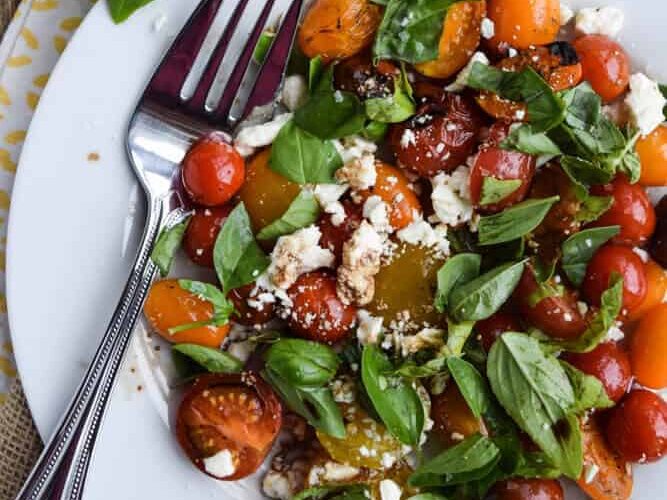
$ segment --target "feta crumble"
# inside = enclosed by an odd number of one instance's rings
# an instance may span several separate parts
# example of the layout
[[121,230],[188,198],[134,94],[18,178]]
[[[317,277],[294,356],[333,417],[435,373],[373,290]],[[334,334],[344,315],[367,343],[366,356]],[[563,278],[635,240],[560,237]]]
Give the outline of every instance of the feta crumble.
[[649,262],[650,258],[648,252],[643,249],[638,247],[634,247],[632,250],[642,261],[645,264]]
[[338,269],[337,295],[346,304],[354,303],[360,306],[366,305],[372,301],[375,290],[374,276],[379,272],[385,239],[366,221],[362,221],[361,225],[355,231],[350,239],[344,243],[343,250],[342,264]]
[[393,232],[393,228],[391,225],[389,216],[390,212],[389,206],[377,195],[373,195],[368,197],[363,206],[363,217],[367,219],[378,233],[389,233]]
[[609,6],[599,8],[583,8],[576,14],[575,21],[576,30],[584,34],[598,34],[616,38],[624,26],[624,12],[617,7]]
[[293,112],[303,105],[308,96],[308,86],[305,78],[301,75],[291,75],[286,77],[284,83],[281,95],[282,102],[289,111]]
[[431,180],[433,188],[432,195],[433,208],[438,221],[448,225],[455,226],[472,220],[473,210],[469,186],[470,180],[470,168],[466,166],[460,166],[450,174],[444,173],[440,173]]
[[402,490],[397,483],[390,479],[383,479],[379,484],[380,494],[381,500],[401,500]]
[[346,217],[345,209],[339,200],[350,187],[346,184],[320,184],[315,186],[314,194],[323,211],[331,215],[331,221],[334,226],[338,226],[343,223]]
[[481,23],[481,36],[486,39],[490,39],[494,37],[495,33],[495,24],[490,18],[484,17]]
[[415,335],[407,336],[403,336],[401,345],[403,357],[414,354],[421,350],[428,348],[433,348],[437,349],[443,346],[445,333],[443,329],[429,328],[424,328]]
[[279,500],[289,500],[293,495],[291,484],[286,476],[276,471],[269,471],[265,476],[262,483],[262,490],[267,497]]
[[256,125],[251,125],[241,129],[234,140],[234,148],[244,157],[252,156],[257,148],[268,146],[273,143],[282,128],[292,117],[292,113],[284,113],[265,123]]
[[376,344],[383,329],[383,318],[373,316],[367,311],[361,308],[357,313],[357,317],[358,325],[356,334],[359,341],[362,345],[369,344]]
[[606,339],[606,340],[611,341],[619,341],[624,339],[625,335],[623,331],[617,326],[619,325],[612,325],[607,332]]
[[478,62],[487,66],[490,62],[486,55],[482,52],[479,51],[474,53],[467,64],[458,74],[455,81],[445,87],[445,90],[452,92],[461,92],[466,88],[469,75],[475,62]]
[[324,464],[324,473],[322,477],[326,482],[338,482],[352,479],[361,473],[360,469],[358,468],[330,461],[329,461]]
[[420,217],[415,217],[413,221],[409,225],[402,229],[397,233],[397,237],[402,241],[410,244],[430,248],[435,248],[440,255],[445,256],[450,255],[450,245],[447,236],[447,227],[441,224],[435,227],[431,226],[427,221]]
[[335,175],[337,180],[342,183],[348,183],[352,189],[356,191],[367,190],[375,185],[377,177],[374,154],[364,153],[363,155],[344,164],[344,166],[337,170]]
[[636,73],[630,76],[629,84],[630,90],[625,99],[625,103],[629,110],[632,122],[638,127],[642,135],[645,136],[649,134],[664,121],[663,109],[667,102],[660,90],[657,83],[642,73]]
[[213,456],[204,458],[202,461],[205,469],[209,474],[219,478],[224,478],[230,476],[236,471],[236,467],[234,463],[234,456],[230,450],[225,449],[218,452]]
[[412,129],[406,128],[403,133],[401,137],[400,144],[401,148],[405,149],[412,145],[416,145],[416,137],[414,132]]
[[565,3],[561,2],[560,7],[560,25],[563,26],[567,25],[574,18],[575,14],[573,10]]
[[373,155],[377,152],[377,146],[374,142],[369,141],[358,135],[352,135],[341,139],[332,141],[342,159],[344,164],[359,159],[368,154]]

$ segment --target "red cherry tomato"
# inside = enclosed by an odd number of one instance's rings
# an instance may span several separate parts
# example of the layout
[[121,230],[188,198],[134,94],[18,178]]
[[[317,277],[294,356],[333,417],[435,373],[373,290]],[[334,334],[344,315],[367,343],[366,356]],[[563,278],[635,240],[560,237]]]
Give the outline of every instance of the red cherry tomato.
[[518,332],[522,331],[522,327],[515,315],[500,311],[486,319],[476,322],[474,326],[475,331],[479,336],[483,349],[488,352],[491,348],[496,339],[504,333],[509,331],[514,332]]
[[[509,125],[498,121],[491,127],[489,140],[486,146],[481,148],[472,168],[470,178],[470,190],[473,203],[479,207],[482,212],[495,213],[523,200],[528,192],[535,169],[536,157],[515,151],[506,150],[499,147],[500,143],[508,136]],[[500,180],[520,180],[521,184],[513,192],[496,202],[480,206],[485,178],[494,178]]]
[[515,478],[498,483],[494,489],[498,500],[564,500],[564,495],[562,487],[557,480],[543,479],[531,479]]
[[639,383],[647,387],[658,389],[667,389],[667,303],[662,303],[649,310],[641,320],[636,330],[633,332],[630,349],[633,371]]
[[320,271],[315,271],[301,276],[288,290],[288,294],[293,303],[292,310],[288,318],[290,329],[296,334],[304,338],[325,343],[334,343],[344,339],[349,335],[356,320],[356,310],[354,306],[344,304],[338,297],[336,289],[337,278],[327,273]]
[[332,251],[336,257],[338,263],[341,261],[343,246],[346,241],[349,240],[353,233],[358,227],[363,217],[361,206],[355,204],[348,200],[342,202],[345,212],[345,219],[340,225],[334,225],[330,214],[323,213],[320,217],[317,224],[321,231],[320,246]]
[[213,251],[216,239],[222,225],[228,216],[231,210],[231,206],[225,205],[226,206],[207,208],[197,208],[188,225],[183,242],[183,247],[189,258],[195,263],[202,266],[212,268],[213,266]]
[[628,394],[618,406],[611,410],[606,426],[606,436],[608,441],[626,461],[639,462],[652,462],[657,460],[667,453],[667,403],[658,395],[647,390],[635,389]]
[[184,188],[194,203],[206,206],[214,206],[221,205],[229,201],[239,190],[244,182],[245,174],[244,160],[236,150],[220,135],[212,134],[198,141],[188,152],[182,164],[182,175]]
[[262,325],[271,320],[274,316],[274,312],[275,306],[273,301],[266,301],[262,300],[262,290],[256,288],[255,284],[249,284],[233,290],[229,293],[228,298],[233,302],[236,312],[234,316],[234,320],[241,324],[249,326]]
[[441,394],[432,396],[431,401],[431,417],[434,422],[434,430],[445,445],[452,446],[464,438],[480,432],[481,428],[481,421],[475,417],[463,396],[455,383],[449,383]]
[[563,358],[568,362],[586,374],[594,376],[601,381],[608,395],[614,402],[618,402],[627,391],[631,381],[632,375],[630,360],[628,354],[614,342],[600,343],[593,351],[586,353],[567,353]]
[[598,196],[613,196],[613,205],[592,224],[597,227],[615,225],[619,225],[621,229],[620,233],[612,241],[616,243],[632,245],[640,245],[646,242],[654,232],[656,224],[656,218],[655,211],[643,187],[637,184],[630,184],[625,176],[620,175],[612,183],[601,186],[595,186],[591,189],[592,193]]
[[630,65],[629,58],[622,46],[615,41],[603,35],[586,35],[575,40],[573,44],[582,64],[584,80],[588,81],[596,92],[600,95],[605,102],[612,101],[621,95],[627,88],[630,74]]
[[567,291],[562,295],[556,295],[540,299],[534,295],[539,291],[539,285],[531,266],[526,266],[520,281],[514,293],[514,297],[522,317],[527,321],[550,336],[562,339],[573,339],[582,334],[586,328],[586,321],[579,311],[574,296]]
[[633,309],[641,304],[647,292],[647,282],[643,263],[639,256],[627,247],[616,245],[604,245],[594,254],[587,267],[586,274],[582,286],[582,291],[588,302],[596,306],[600,305],[601,295],[610,285],[610,281],[614,272],[623,278],[623,301],[622,306],[625,311],[624,314],[631,313]]
[[[230,481],[245,477],[254,472],[261,465],[269,451],[281,427],[282,408],[279,400],[269,385],[254,373],[248,372],[241,374],[207,374],[199,377],[186,394],[179,408],[176,423],[176,432],[179,443],[190,459],[200,470],[217,479]],[[230,453],[234,471],[223,477],[219,477],[206,468],[206,459],[211,457],[225,450]]]

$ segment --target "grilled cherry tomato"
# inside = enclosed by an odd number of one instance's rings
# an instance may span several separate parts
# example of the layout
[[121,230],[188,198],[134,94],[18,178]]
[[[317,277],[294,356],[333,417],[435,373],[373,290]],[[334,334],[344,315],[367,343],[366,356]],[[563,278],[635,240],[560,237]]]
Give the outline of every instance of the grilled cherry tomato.
[[336,290],[336,278],[321,270],[301,275],[288,291],[288,295],[294,304],[288,318],[290,328],[295,334],[308,339],[325,343],[334,343],[344,339],[350,334],[356,320],[356,307],[344,304],[338,297]]
[[583,78],[590,83],[593,88],[602,98],[606,102],[612,101],[624,93],[628,86],[630,71],[630,63],[628,55],[620,44],[605,35],[587,35],[576,39],[573,43],[581,62],[583,70]]
[[414,65],[417,71],[428,77],[443,79],[453,75],[466,65],[471,55],[479,45],[480,39],[480,26],[486,10],[485,1],[464,1],[452,5],[448,10],[444,21],[442,33],[439,44],[439,54],[437,59]]
[[[190,459],[199,469],[216,479],[230,481],[248,476],[262,464],[280,430],[282,410],[279,400],[269,385],[256,374],[249,372],[241,374],[208,374],[200,376],[186,394],[179,408],[176,423],[176,432],[179,443]],[[211,463],[217,460],[211,457],[227,452],[228,463],[220,470]],[[223,477],[218,472],[228,472]]]
[[595,221],[592,225],[597,227],[619,225],[621,229],[620,234],[614,237],[612,241],[623,244],[634,245],[640,245],[646,242],[654,232],[656,223],[655,211],[643,187],[637,184],[630,184],[624,175],[619,175],[612,183],[601,186],[594,186],[590,191],[596,196],[613,196],[613,205]]
[[337,225],[332,222],[332,215],[324,213],[320,216],[317,224],[321,231],[320,246],[330,250],[334,253],[338,262],[341,261],[344,243],[350,238],[361,222],[362,218],[362,208],[349,200],[344,200],[342,204],[345,211],[345,218],[343,222]]
[[338,59],[343,59],[353,56],[372,43],[376,31],[382,19],[382,8],[369,0],[316,0],[309,8],[304,17],[298,35],[299,46],[304,54],[309,58],[313,58],[319,55],[326,62]]
[[[528,192],[535,168],[535,157],[520,152],[507,150],[500,148],[500,144],[508,136],[509,124],[498,122],[491,127],[489,139],[486,145],[481,148],[476,158],[470,174],[470,189],[472,201],[484,212],[491,213],[499,212],[510,206],[523,200]],[[480,205],[484,191],[484,178],[491,178],[499,180],[517,180],[521,181],[516,189],[496,202]]]
[[227,297],[233,302],[236,312],[234,316],[234,320],[239,323],[249,326],[262,325],[270,321],[274,316],[274,311],[275,307],[273,298],[268,301],[262,300],[262,294],[264,293],[261,289],[257,289],[254,283],[232,290]]
[[[580,488],[593,500],[625,500],[630,498],[633,486],[632,467],[616,453],[609,445],[605,439],[595,416],[587,418],[582,425],[583,443],[584,451],[583,455],[584,461],[582,476],[577,482]],[[597,472],[592,478],[588,477],[586,472],[596,467]]]
[[667,303],[661,303],[648,311],[632,334],[630,352],[633,372],[639,383],[644,386],[656,389],[663,389],[667,387],[667,342]]
[[451,381],[447,385],[445,389],[441,394],[432,396],[431,401],[431,417],[434,422],[434,430],[442,442],[447,446],[453,446],[465,438],[480,432],[482,428],[482,423],[473,414],[455,382]]
[[500,482],[494,487],[494,491],[498,500],[564,500],[564,495],[562,487],[557,480],[543,479],[531,479],[515,478]]
[[614,342],[604,342],[588,353],[567,353],[563,358],[568,362],[586,374],[594,376],[601,381],[610,399],[615,402],[619,401],[627,391],[632,378],[630,359],[626,352]]
[[582,334],[586,328],[586,322],[578,309],[575,297],[567,289],[560,296],[555,288],[555,283],[551,281],[543,285],[554,288],[554,295],[541,298],[539,294],[540,288],[532,267],[528,265],[525,269],[518,285],[513,295],[522,317],[527,321],[550,336],[563,339],[573,339]]
[[496,339],[506,332],[518,332],[522,331],[521,325],[515,315],[506,312],[500,311],[484,320],[477,321],[474,326],[474,330],[480,337],[481,344],[485,351],[489,352]]
[[656,208],[657,224],[649,249],[651,255],[653,259],[664,267],[667,267],[667,194],[661,199]]
[[496,42],[504,42],[515,48],[527,48],[532,45],[544,45],[554,41],[560,29],[560,2],[556,0],[533,0],[529,2],[516,2],[512,0],[488,0],[488,17],[495,23],[495,35],[493,39]]
[[630,392],[617,407],[613,408],[610,412],[605,429],[608,442],[614,447],[623,459],[629,462],[652,462],[658,460],[667,453],[667,403],[658,395],[647,390],[635,389]]
[[231,210],[231,206],[227,205],[221,207],[201,208],[197,208],[188,225],[183,242],[183,247],[189,258],[196,264],[206,267],[213,268],[213,251],[218,234],[222,225],[228,216]]
[[334,69],[334,84],[336,89],[354,93],[362,100],[393,96],[395,79],[400,74],[400,70],[391,62],[384,60],[373,63],[370,51],[366,51],[339,62]]
[[364,201],[373,194],[378,196],[390,207],[389,219],[391,224],[394,229],[399,230],[410,224],[414,219],[416,214],[420,214],[422,211],[420,203],[415,193],[412,189],[409,181],[402,171],[388,164],[378,162],[376,165],[376,184],[368,190],[358,193]]
[[460,95],[442,92],[437,102],[428,102],[420,107],[417,114],[405,123],[393,125],[389,130],[388,141],[398,164],[424,177],[431,177],[441,171],[450,171],[463,164],[474,148],[481,124],[479,113],[468,98]]
[[640,158],[641,164],[641,175],[639,183],[645,186],[667,186],[667,127],[663,125],[658,127],[646,137],[641,137],[636,144],[636,150]]
[[191,343],[216,348],[220,346],[230,330],[230,325],[218,326],[203,326],[172,333],[168,332],[172,328],[197,322],[210,320],[213,316],[213,305],[209,302],[201,299],[196,295],[179,287],[178,280],[170,279],[158,281],[151,286],[144,308],[144,314],[151,325],[165,340],[175,343]]
[[665,296],[667,296],[667,273],[664,268],[653,260],[650,260],[644,264],[644,268],[647,282],[647,293],[641,304],[634,309],[629,315],[629,319],[633,321],[641,319],[649,311],[663,302]]
[[616,273],[623,278],[623,299],[622,306],[624,310],[623,314],[630,314],[645,299],[647,284],[644,266],[639,256],[627,247],[609,244],[601,247],[593,256],[588,265],[582,286],[583,293],[589,303],[599,307],[602,293],[610,286],[611,277]]
[[212,134],[196,142],[185,156],[182,166],[182,176],[184,188],[190,197],[195,203],[209,207],[225,204],[237,193],[244,181],[245,175],[245,167],[243,158],[231,145],[227,143],[222,135]]

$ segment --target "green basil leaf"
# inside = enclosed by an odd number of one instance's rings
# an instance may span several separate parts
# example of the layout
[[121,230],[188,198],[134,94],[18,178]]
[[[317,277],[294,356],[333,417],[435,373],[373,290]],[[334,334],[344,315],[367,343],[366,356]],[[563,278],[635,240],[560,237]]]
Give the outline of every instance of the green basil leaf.
[[392,375],[394,368],[389,360],[376,346],[366,345],[363,350],[361,371],[363,383],[375,409],[390,432],[402,443],[414,446],[418,444],[424,424],[424,409],[421,401],[415,389],[408,383],[401,378]]
[[432,377],[447,372],[447,356],[439,356],[432,359],[423,364],[418,364],[411,360],[405,362],[392,373],[410,379],[415,379]]
[[244,364],[237,358],[221,350],[194,344],[182,343],[184,344],[177,344],[172,347],[173,351],[181,354],[192,360],[207,371],[213,373],[238,373],[242,371]]
[[586,194],[581,201],[581,204],[579,209],[575,215],[575,220],[584,223],[584,224],[592,222],[596,220],[610,208],[613,203],[613,197],[609,196],[597,196]]
[[257,238],[261,240],[268,240],[277,238],[283,235],[291,234],[297,230],[308,226],[317,221],[320,213],[320,206],[312,192],[308,190],[302,190],[296,198],[292,202],[286,211],[282,216],[265,227],[257,234]]
[[451,318],[457,322],[482,320],[489,317],[499,310],[511,295],[520,280],[527,259],[514,263],[508,263],[491,270],[466,284],[457,287],[451,292],[448,310]]
[[281,378],[289,383],[299,387],[319,387],[329,382],[336,374],[339,364],[339,358],[332,349],[321,343],[299,339],[280,339],[269,348],[265,356],[267,368]]
[[578,422],[573,413],[575,406],[575,394],[566,372],[555,357],[544,354],[538,341],[524,334],[510,332],[502,335],[493,345],[489,353],[487,364],[487,374],[493,391],[500,403],[522,430],[528,434],[554,464],[567,476],[575,480],[580,477],[583,463],[582,440]]
[[574,181],[580,184],[587,185],[605,184],[611,181],[615,174],[615,169],[612,169],[605,165],[598,162],[589,161],[582,158],[571,156],[563,156],[560,161],[561,166],[567,175]]
[[633,184],[638,182],[641,175],[641,162],[638,153],[635,151],[631,151],[622,156],[622,160],[619,166],[618,165],[618,170],[626,175],[631,183]]
[[335,183],[334,172],[342,166],[342,160],[334,146],[330,141],[324,141],[298,127],[293,120],[283,126],[272,146],[270,164],[272,170],[297,183],[302,184]]
[[456,286],[464,284],[476,278],[479,274],[481,262],[481,256],[473,253],[460,253],[448,259],[438,272],[437,277],[437,290],[435,298],[435,307],[439,312],[443,313],[447,307],[450,293]]
[[530,124],[524,124],[512,130],[508,136],[501,144],[501,148],[515,150],[528,154],[550,156],[560,155],[561,151],[557,144],[552,141],[546,133],[542,132],[535,133]]
[[560,363],[566,372],[574,390],[575,396],[575,404],[571,411],[580,415],[591,409],[604,409],[614,406],[614,402],[609,398],[602,382],[596,377],[584,373],[568,363],[561,360]]
[[128,19],[133,13],[142,7],[152,2],[154,0],[107,0],[107,2],[112,19],[117,24],[121,23]]
[[268,266],[270,261],[255,240],[248,214],[242,201],[234,208],[225,221],[216,240],[213,257],[215,270],[225,292],[245,285],[254,282],[257,278]]
[[479,244],[484,246],[507,242],[516,239],[533,231],[542,221],[549,211],[553,204],[559,200],[558,195],[549,198],[539,199],[529,199],[512,206],[499,213],[481,217],[478,226]]
[[475,417],[479,419],[488,409],[493,404],[485,380],[473,365],[461,358],[457,357],[450,357],[447,361],[447,365],[451,374],[470,409]]
[[182,279],[177,281],[181,288],[196,295],[202,300],[210,302],[213,306],[213,315],[210,319],[172,327],[168,330],[170,334],[174,334],[178,332],[184,331],[203,326],[223,326],[229,323],[229,319],[235,311],[233,303],[227,299],[222,291],[212,284],[190,280]]
[[412,90],[409,83],[402,74],[400,77],[396,77],[394,83],[394,93],[392,96],[367,99],[364,103],[366,114],[369,119],[382,123],[399,123],[405,121],[416,113],[416,106],[411,96]]
[[491,176],[483,177],[483,180],[479,204],[483,206],[497,203],[510,195],[522,186],[522,179],[498,179]]
[[542,478],[555,479],[559,478],[562,474],[549,460],[543,452],[524,452],[520,455],[518,463],[514,471],[514,476],[525,478]]
[[367,485],[357,484],[351,485],[343,485],[321,486],[314,487],[304,490],[292,497],[292,500],[368,500],[370,496]]
[[266,30],[262,32],[253,52],[253,61],[258,64],[262,64],[263,63],[274,40],[275,40],[276,34],[273,30]]
[[180,247],[185,233],[190,221],[190,216],[183,221],[169,228],[164,228],[161,232],[155,244],[150,257],[153,262],[159,269],[161,276],[167,276],[173,262],[176,252]]
[[460,443],[450,448],[418,467],[408,480],[408,484],[413,487],[444,486],[450,486],[469,482],[480,479],[486,475],[498,462],[500,458],[500,451],[492,440],[479,434],[467,438]]
[[577,287],[581,286],[583,281],[588,263],[596,251],[609,240],[620,233],[620,226],[609,226],[605,227],[592,228],[583,230],[567,238],[562,245],[562,268],[569,280]]
[[600,97],[586,81],[576,87],[565,92],[563,97],[567,106],[565,121],[571,127],[584,130],[592,128],[598,124],[600,120],[602,112],[602,101]]
[[318,55],[314,58],[310,59],[309,63],[308,72],[308,79],[309,89],[311,92],[316,89],[322,76],[323,68],[323,64],[321,56]]
[[362,136],[374,142],[378,142],[382,141],[385,137],[389,127],[388,123],[383,123],[376,121],[369,121],[362,132]]
[[453,322],[449,317],[447,321],[448,327],[447,348],[451,356],[459,356],[462,352],[465,344],[472,332],[475,321],[465,321],[458,323]]

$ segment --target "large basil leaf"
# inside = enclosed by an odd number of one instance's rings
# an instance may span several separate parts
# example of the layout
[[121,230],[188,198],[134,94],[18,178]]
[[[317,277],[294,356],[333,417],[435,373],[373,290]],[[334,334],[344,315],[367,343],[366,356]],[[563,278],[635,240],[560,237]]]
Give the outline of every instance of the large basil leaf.
[[593,228],[583,230],[571,236],[562,243],[562,268],[568,278],[575,286],[579,287],[583,281],[588,263],[596,251],[610,239],[619,234],[620,230],[620,226],[603,227]]
[[142,7],[152,2],[154,0],[107,0],[108,5],[111,16],[114,22],[118,24],[126,20],[136,11]]
[[549,198],[539,199],[529,199],[515,205],[499,213],[481,217],[478,226],[479,244],[484,246],[502,243],[514,240],[531,232],[540,224],[549,211],[553,204],[559,200],[558,195]]
[[183,221],[169,228],[164,228],[158,237],[153,249],[150,257],[153,262],[158,268],[162,277],[168,275],[176,253],[181,244],[186,230],[190,221],[190,216]]
[[565,92],[563,96],[567,106],[565,122],[573,128],[585,130],[593,127],[598,124],[602,115],[601,111],[602,101],[599,95],[595,93],[587,81],[578,86]]
[[582,440],[578,422],[573,412],[576,407],[575,393],[565,370],[556,358],[545,354],[538,341],[524,334],[508,332],[502,335],[492,346],[487,362],[487,374],[493,391],[500,403],[522,430],[528,434],[554,464],[566,475],[575,480],[580,477],[583,463]]
[[460,356],[466,343],[472,332],[475,321],[463,321],[459,323],[454,322],[450,317],[447,321],[448,325],[448,334],[446,347],[449,355],[454,356]]
[[172,350],[190,359],[207,371],[213,373],[238,373],[242,371],[244,365],[239,359],[221,350],[195,344],[182,343],[173,346]]
[[614,403],[608,396],[603,384],[597,377],[590,375],[584,373],[568,363],[561,360],[560,362],[566,372],[574,390],[575,396],[575,406],[570,410],[577,414],[582,414],[591,409],[603,409],[613,407]]
[[480,200],[480,205],[489,205],[499,202],[513,193],[521,187],[523,181],[520,179],[498,179],[492,176],[483,177]]
[[302,184],[335,183],[334,173],[343,163],[341,158],[331,141],[325,141],[303,130],[292,120],[283,126],[272,146],[270,164],[272,170],[297,183]]
[[363,384],[374,407],[389,431],[402,443],[414,446],[418,444],[424,424],[424,409],[421,401],[415,389],[400,377],[392,374],[394,367],[387,357],[376,347],[370,345],[366,345],[363,350],[361,371]]
[[513,129],[505,140],[501,144],[501,148],[520,151],[528,154],[542,156],[553,156],[560,155],[561,151],[557,144],[552,141],[546,133],[542,132],[534,132],[531,124],[524,124]]
[[254,282],[259,275],[269,266],[270,260],[258,245],[253,234],[249,217],[242,201],[234,208],[225,221],[216,240],[213,257],[215,270],[225,292],[245,285]]
[[265,356],[267,368],[289,383],[301,387],[323,386],[334,377],[338,369],[340,359],[332,349],[321,343],[299,339],[287,339],[281,339],[271,345]]
[[510,296],[516,287],[522,275],[526,260],[518,262],[504,264],[453,290],[450,295],[448,310],[451,317],[458,322],[483,320],[497,312]]
[[194,294],[202,300],[210,302],[213,307],[213,316],[209,319],[176,326],[169,328],[169,333],[172,334],[204,326],[223,326],[229,323],[229,319],[235,311],[233,303],[226,298],[225,294],[212,284],[190,280],[182,279],[177,281],[181,288]]
[[450,293],[456,286],[464,284],[476,278],[479,274],[481,262],[481,256],[473,253],[460,253],[448,259],[438,272],[437,277],[437,290],[435,298],[435,306],[438,311],[442,313],[447,307]]
[[457,357],[450,357],[447,361],[447,366],[460,391],[476,419],[481,417],[493,403],[490,397],[486,383],[482,376],[473,365],[461,358]]
[[615,170],[608,165],[573,156],[564,156],[560,160],[561,166],[567,175],[575,182],[586,185],[605,184],[611,181],[615,174]]
[[283,235],[291,234],[297,230],[308,226],[317,221],[320,211],[320,206],[312,192],[308,190],[302,190],[296,198],[292,202],[286,211],[282,216],[265,227],[257,234],[257,238],[261,240],[275,239]]

